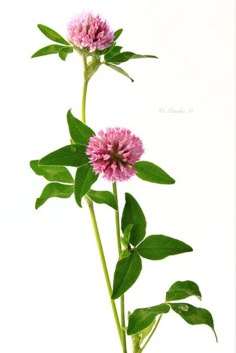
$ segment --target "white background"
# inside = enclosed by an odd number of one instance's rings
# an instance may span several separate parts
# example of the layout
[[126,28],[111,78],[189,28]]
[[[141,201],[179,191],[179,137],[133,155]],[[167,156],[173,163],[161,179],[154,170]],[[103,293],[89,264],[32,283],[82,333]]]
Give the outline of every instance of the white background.
[[[43,179],[33,174],[29,167],[29,160],[40,158],[49,152],[68,143],[69,139],[66,123],[66,113],[69,108],[79,117],[82,76],[81,58],[73,53],[65,63],[54,56],[30,60],[31,53],[50,42],[37,30],[36,23],[44,23],[65,36],[67,23],[71,17],[83,10],[92,9],[101,13],[115,30],[121,27],[125,30],[118,42],[126,49],[142,54],[158,54],[159,60],[138,60],[122,65],[135,79],[134,83],[103,66],[90,83],[88,98],[88,123],[96,130],[110,126],[125,126],[142,138],[145,146],[145,159],[155,162],[176,179],[176,184],[171,186],[146,184],[135,178],[131,182],[119,184],[121,208],[123,204],[123,193],[129,191],[138,199],[146,215],[149,234],[164,234],[184,240],[194,248],[194,252],[169,258],[159,262],[143,261],[143,273],[127,295],[127,310],[162,303],[166,291],[174,281],[190,279],[198,283],[203,295],[203,301],[191,300],[192,304],[208,308],[213,314],[219,339],[218,345],[208,326],[190,326],[172,313],[166,315],[146,352],[186,352],[235,353],[235,265],[234,209],[234,5],[232,0],[162,0],[112,2],[107,0],[25,1],[1,2],[1,67],[1,127],[0,132],[1,156],[0,320],[0,353],[72,353],[97,351],[119,353],[120,349],[110,309],[101,269],[86,207],[79,209],[72,198],[68,200],[52,199],[38,210],[34,211],[34,203],[45,184]],[[97,210],[103,240],[112,275],[116,260],[116,249],[112,211],[107,206],[100,206]],[[102,182],[99,188],[109,188],[110,184]]]

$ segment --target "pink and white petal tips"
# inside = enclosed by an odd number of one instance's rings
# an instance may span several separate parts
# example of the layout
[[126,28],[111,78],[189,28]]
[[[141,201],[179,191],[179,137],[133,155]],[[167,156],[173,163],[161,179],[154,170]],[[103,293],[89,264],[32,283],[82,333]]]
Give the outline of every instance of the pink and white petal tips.
[[68,24],[68,32],[67,37],[70,42],[81,49],[84,49],[90,52],[93,52],[97,50],[102,50],[108,48],[112,44],[114,37],[114,33],[111,29],[106,21],[102,19],[99,15],[94,15],[90,12],[86,12],[72,19]]
[[91,163],[96,174],[102,174],[104,178],[108,179],[110,181],[125,181],[132,177],[136,172],[133,164],[139,160],[144,151],[142,141],[128,130],[128,129],[116,127],[117,128],[107,128],[106,131],[99,131],[98,135],[90,137],[86,152],[89,157]]

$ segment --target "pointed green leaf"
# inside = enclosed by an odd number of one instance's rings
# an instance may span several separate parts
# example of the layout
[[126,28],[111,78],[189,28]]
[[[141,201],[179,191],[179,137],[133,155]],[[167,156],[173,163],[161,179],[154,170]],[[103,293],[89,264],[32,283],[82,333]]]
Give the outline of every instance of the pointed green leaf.
[[68,55],[68,54],[73,53],[73,48],[71,47],[64,47],[60,49],[58,53],[60,58],[61,58],[61,60],[65,61]]
[[143,257],[152,260],[160,260],[172,255],[175,255],[183,253],[192,251],[193,250],[190,246],[183,242],[179,240],[163,235],[151,235],[146,238],[137,248],[138,253]]
[[96,134],[95,133],[95,132],[81,121],[74,117],[70,109],[67,114],[67,120],[71,138],[76,143],[87,145],[90,137]]
[[95,203],[102,204],[106,204],[116,210],[117,210],[117,204],[116,200],[114,196],[111,192],[107,191],[100,191],[90,190],[88,191],[88,195]]
[[139,161],[134,164],[134,166],[136,170],[136,175],[141,179],[149,182],[161,184],[174,184],[175,180],[166,173],[166,172],[156,165],[150,162],[146,161]]
[[40,162],[37,160],[33,160],[30,162],[30,166],[34,172],[38,175],[45,177],[48,181],[54,181],[68,183],[73,183],[74,181],[72,176],[68,170],[67,168],[60,166],[44,166],[37,164]]
[[132,83],[133,81],[134,83],[134,81],[125,70],[120,67],[116,66],[116,65],[105,62],[105,65],[109,67],[117,72],[130,79]]
[[145,58],[158,59],[158,57],[154,55],[146,55],[134,54],[132,58],[133,59],[140,59]]
[[98,178],[98,174],[95,174],[90,164],[86,164],[86,165],[79,167],[77,170],[75,178],[75,197],[77,204],[82,208],[81,203],[83,196],[87,194],[87,193],[91,187],[96,181]]
[[111,58],[115,55],[119,54],[122,48],[121,46],[112,46],[109,51],[105,54],[104,58],[106,62],[109,62]]
[[50,198],[55,197],[64,198],[68,198],[72,195],[74,187],[72,186],[74,185],[68,185],[57,183],[50,183],[44,188],[42,193],[39,198],[38,197],[35,204],[35,208],[37,209],[41,206]]
[[160,314],[168,313],[171,307],[167,304],[160,304],[160,305],[144,308],[136,309],[129,317],[128,327],[127,332],[128,335],[133,335],[140,331],[141,331],[150,326],[156,318],[157,315],[162,315]]
[[195,307],[194,306],[187,303],[169,303],[172,309],[178,314],[188,323],[192,325],[204,324],[210,326],[213,331],[217,341],[217,336],[214,327],[214,323],[213,318],[210,312],[207,310],[203,308],[199,308]]
[[145,236],[146,230],[146,220],[143,212],[140,206],[136,200],[131,194],[127,193],[126,192],[125,197],[126,201],[123,212],[121,222],[121,227],[123,234],[125,230],[125,229],[128,225],[133,224],[133,226],[130,232],[130,243],[135,246],[140,242],[142,241]]
[[177,281],[179,282],[175,282],[170,288],[166,294],[166,301],[170,301],[181,300],[191,296],[195,296],[200,299],[201,299],[201,293],[198,286],[195,282],[189,281]]
[[78,167],[88,163],[89,162],[88,157],[86,154],[86,146],[79,144],[73,144],[61,148],[47,155],[40,160],[39,161],[39,165],[46,165],[69,166]]
[[115,31],[114,34],[114,39],[113,40],[115,41],[119,38],[123,31],[123,29],[119,29]]
[[53,45],[49,45],[45,47],[42,48],[33,54],[32,57],[33,58],[47,55],[60,53],[61,50],[64,50],[65,46],[54,44]]
[[70,45],[69,44],[62,36],[52,29],[44,25],[40,24],[38,24],[38,27],[41,32],[48,38],[53,41],[59,43],[66,45]]
[[126,51],[128,52],[123,52],[115,55],[111,57],[109,61],[113,63],[118,64],[125,62],[131,59],[148,58],[154,58],[156,59],[157,57],[153,55],[144,55],[136,54],[132,52],[130,52]]
[[129,256],[122,259],[118,261],[115,271],[114,276],[113,286],[112,299],[116,299],[118,298],[128,290],[135,282],[141,273],[142,265],[140,257],[137,253],[136,251],[132,251]]

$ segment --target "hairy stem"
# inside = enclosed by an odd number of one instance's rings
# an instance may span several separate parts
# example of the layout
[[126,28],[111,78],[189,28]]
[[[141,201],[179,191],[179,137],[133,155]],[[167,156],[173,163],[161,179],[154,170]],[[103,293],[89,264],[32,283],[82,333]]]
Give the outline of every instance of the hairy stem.
[[110,300],[112,308],[114,318],[117,329],[122,346],[123,346],[123,342],[122,338],[121,327],[118,315],[116,306],[114,300],[111,299],[112,292],[112,288],[111,285],[108,271],[106,261],[102,244],[99,232],[95,214],[94,210],[93,203],[87,196],[86,199],[89,208],[91,220],[98,249],[103,271]]
[[[119,257],[122,251],[121,241],[120,226],[120,221],[118,199],[117,187],[116,182],[113,182],[112,186],[113,194],[116,200],[117,205],[117,209],[115,212],[116,233],[117,239],[117,244]],[[125,297],[123,294],[120,298],[120,308],[121,328],[121,333],[123,345],[123,353],[127,353],[126,340],[125,321]]]

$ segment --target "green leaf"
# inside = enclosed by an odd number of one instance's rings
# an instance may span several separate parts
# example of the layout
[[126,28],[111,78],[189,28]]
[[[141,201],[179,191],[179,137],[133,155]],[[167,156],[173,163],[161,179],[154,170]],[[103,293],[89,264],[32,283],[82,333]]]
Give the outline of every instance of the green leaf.
[[44,25],[40,24],[38,24],[38,27],[41,32],[48,38],[53,41],[59,43],[66,45],[70,45],[69,44],[62,36],[52,29]]
[[145,236],[146,230],[146,220],[143,212],[140,206],[136,200],[131,194],[127,193],[126,192],[125,197],[126,201],[123,212],[121,222],[121,228],[123,233],[128,225],[133,224],[133,226],[130,232],[130,243],[135,246],[140,242],[142,241]]
[[210,312],[207,310],[203,308],[199,308],[195,307],[194,306],[187,303],[169,303],[172,309],[178,314],[189,324],[193,325],[204,324],[209,326],[213,331],[217,341],[217,336],[214,327],[214,323],[213,318]]
[[119,54],[122,48],[121,46],[112,46],[109,51],[105,54],[104,58],[106,62],[109,62],[111,58],[115,55]]
[[157,58],[156,56],[152,55],[144,55],[136,54],[132,52],[130,52],[126,51],[128,52],[123,52],[115,55],[111,57],[109,61],[113,63],[119,64],[127,61],[131,59],[148,58]]
[[81,203],[83,196],[87,194],[87,193],[91,187],[96,181],[98,178],[98,174],[95,174],[90,164],[86,164],[86,165],[79,167],[77,170],[75,178],[75,197],[77,204],[82,208]]
[[123,53],[119,53],[115,55],[110,58],[110,62],[117,64],[119,64],[123,62],[125,62],[131,59],[135,54],[131,52],[121,52]]
[[152,260],[160,260],[172,255],[176,255],[182,253],[189,252],[193,250],[190,246],[183,242],[179,240],[163,235],[151,235],[146,238],[137,248],[138,253],[143,257]]
[[33,58],[47,55],[60,53],[61,50],[65,50],[63,49],[68,47],[66,47],[61,45],[53,44],[42,48],[33,54],[32,57]]
[[116,299],[118,298],[128,290],[135,282],[139,276],[141,272],[142,266],[141,258],[140,257],[137,253],[136,251],[132,251],[129,256],[122,259],[118,261],[115,271],[114,276],[113,286],[112,299]]
[[134,81],[125,70],[115,65],[105,62],[105,65],[109,67],[117,72],[130,79],[132,83],[133,81],[134,83]]
[[69,171],[65,167],[59,166],[42,166],[38,164],[40,162],[37,160],[33,160],[30,162],[30,166],[34,172],[38,175],[45,177],[48,181],[54,181],[68,183],[73,183],[74,181],[72,176]]
[[74,189],[73,185],[68,185],[57,183],[50,183],[44,188],[42,193],[39,198],[38,197],[35,204],[35,208],[37,209],[41,206],[50,198],[54,197],[65,198],[69,198],[72,194]]
[[76,118],[75,118],[71,112],[71,110],[69,110],[67,114],[67,120],[71,138],[76,143],[87,145],[90,137],[96,134],[95,133],[91,128],[90,128],[82,122]]
[[170,288],[166,294],[166,301],[170,301],[181,300],[191,296],[195,296],[200,299],[201,299],[201,293],[198,286],[195,282],[189,281],[177,281],[179,282],[175,282]]
[[123,29],[119,29],[115,31],[114,34],[114,41],[115,41],[119,38],[123,31]]
[[106,204],[116,210],[117,210],[117,204],[116,200],[114,196],[111,192],[107,191],[100,191],[90,190],[88,191],[88,195],[95,203],[102,204]]
[[127,333],[129,335],[133,335],[140,331],[141,331],[150,326],[156,318],[157,315],[162,315],[160,314],[168,313],[171,307],[167,304],[160,304],[160,305],[144,308],[136,309],[129,317]]
[[73,53],[73,48],[71,47],[64,47],[58,51],[60,52],[58,53],[60,58],[64,61],[65,61],[68,55],[68,54]]
[[163,184],[174,184],[175,180],[166,173],[166,172],[156,165],[150,162],[146,161],[139,161],[134,164],[137,174],[136,172],[137,177],[138,177],[143,180],[154,183]]
[[47,165],[68,166],[79,167],[90,162],[89,161],[87,154],[86,156],[86,146],[79,144],[73,144],[71,145],[65,146],[47,155],[40,160],[39,161],[39,165]]
[[154,55],[146,55],[134,54],[132,58],[133,59],[140,59],[145,58],[158,59],[158,57]]

